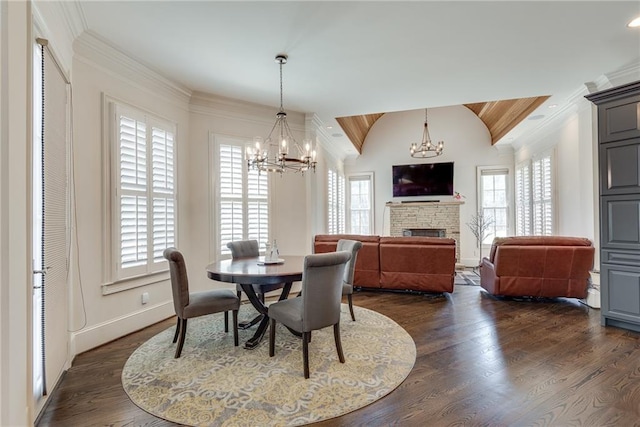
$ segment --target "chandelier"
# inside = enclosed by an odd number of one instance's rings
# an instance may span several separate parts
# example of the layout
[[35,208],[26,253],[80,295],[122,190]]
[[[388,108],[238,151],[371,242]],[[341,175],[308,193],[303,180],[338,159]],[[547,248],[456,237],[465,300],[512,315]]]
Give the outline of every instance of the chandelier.
[[260,172],[276,172],[281,174],[285,172],[304,172],[312,169],[315,173],[316,161],[316,152],[311,140],[304,139],[304,148],[299,145],[293,136],[287,122],[287,115],[283,107],[282,65],[287,63],[287,55],[281,54],[275,57],[275,62],[279,64],[280,72],[280,108],[277,114],[275,123],[268,136],[264,141],[261,137],[255,137],[253,145],[246,147],[246,159],[249,170],[256,170]]
[[411,157],[416,157],[427,158],[440,156],[442,154],[444,147],[444,142],[439,140],[437,144],[432,144],[428,129],[427,114],[427,109],[425,109],[425,114],[424,129],[422,138],[422,142],[418,145],[417,143],[412,143],[410,147],[410,153]]

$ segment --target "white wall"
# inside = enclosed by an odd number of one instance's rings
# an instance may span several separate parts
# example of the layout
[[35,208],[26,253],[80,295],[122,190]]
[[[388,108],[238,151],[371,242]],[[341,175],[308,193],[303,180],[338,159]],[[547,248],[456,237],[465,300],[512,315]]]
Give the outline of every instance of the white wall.
[[429,108],[428,113],[429,130],[432,141],[445,140],[444,154],[434,159],[412,159],[409,154],[410,143],[421,141],[424,122],[424,110],[416,110],[384,114],[372,127],[365,141],[362,154],[356,159],[345,161],[345,173],[350,174],[358,172],[374,172],[375,188],[375,234],[384,234],[389,225],[382,222],[389,220],[385,205],[388,201],[436,199],[441,200],[453,200],[451,196],[414,198],[392,198],[392,165],[437,162],[454,162],[454,190],[465,196],[460,212],[460,251],[461,261],[467,265],[477,264],[479,254],[475,238],[466,224],[477,210],[477,183],[476,175],[478,166],[494,166],[501,165],[513,168],[513,152],[509,149],[504,150],[492,147],[489,131],[479,118],[471,111],[463,106]]
[[[74,42],[73,79],[74,171],[77,226],[77,259],[72,259],[72,271],[73,315],[70,328],[77,331],[72,336],[72,352],[76,354],[146,326],[173,314],[171,290],[168,280],[104,296],[102,287],[109,279],[109,265],[103,265],[109,249],[105,225],[109,222],[107,175],[110,163],[105,139],[107,124],[103,123],[104,111],[103,96],[109,96],[177,124],[176,146],[177,151],[178,215],[188,209],[189,172],[189,131],[188,92],[144,68],[95,38],[85,33]],[[179,216],[178,240],[189,233],[186,224]],[[141,302],[141,292],[149,292],[149,303],[143,306]]]

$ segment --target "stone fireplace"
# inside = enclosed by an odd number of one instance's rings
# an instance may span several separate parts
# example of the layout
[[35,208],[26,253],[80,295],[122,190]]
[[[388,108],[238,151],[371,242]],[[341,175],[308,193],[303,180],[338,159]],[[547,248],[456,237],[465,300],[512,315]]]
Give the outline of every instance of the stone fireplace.
[[[420,202],[386,203],[390,210],[390,236],[407,236],[428,235],[433,236],[435,232],[433,230],[438,230],[434,236],[452,238],[456,240],[456,261],[460,260],[459,240],[460,236],[460,205],[465,202],[455,201],[449,201],[445,202]],[[420,231],[422,230],[430,230],[432,231]],[[408,234],[406,230],[410,230]]]

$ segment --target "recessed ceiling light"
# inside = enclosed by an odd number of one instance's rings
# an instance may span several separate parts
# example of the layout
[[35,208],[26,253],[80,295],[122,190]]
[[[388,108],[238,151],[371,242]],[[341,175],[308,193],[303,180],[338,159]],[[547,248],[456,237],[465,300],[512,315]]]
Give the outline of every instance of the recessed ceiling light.
[[555,104],[552,104],[547,107],[550,109],[552,109],[557,107],[559,105]]
[[334,133],[330,136],[338,138],[338,137],[342,137],[345,136],[341,133]]
[[537,115],[531,116],[527,119],[529,120],[539,120],[545,117],[546,116],[539,114],[541,115]]
[[325,127],[328,129],[333,129],[333,126],[329,125]]
[[638,17],[634,19],[627,25],[630,28],[635,28],[640,27],[640,17]]

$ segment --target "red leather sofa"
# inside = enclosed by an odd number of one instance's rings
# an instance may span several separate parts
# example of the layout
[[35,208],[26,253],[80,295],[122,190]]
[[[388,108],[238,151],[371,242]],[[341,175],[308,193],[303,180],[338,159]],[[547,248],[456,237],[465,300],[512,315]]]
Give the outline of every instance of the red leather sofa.
[[516,237],[494,238],[489,256],[483,259],[480,266],[481,286],[491,294],[502,296],[562,297],[586,298],[590,276],[590,270],[593,265],[595,250],[590,240],[585,238],[558,236],[524,236]]
[[339,234],[340,235],[316,235],[314,239],[314,253],[319,253],[335,251],[338,240],[343,239],[357,240],[362,242],[363,246],[358,255],[355,268],[354,285],[358,287],[378,289],[403,290],[434,293],[453,292],[453,287],[455,272],[455,240],[447,238],[419,237],[387,237]]

